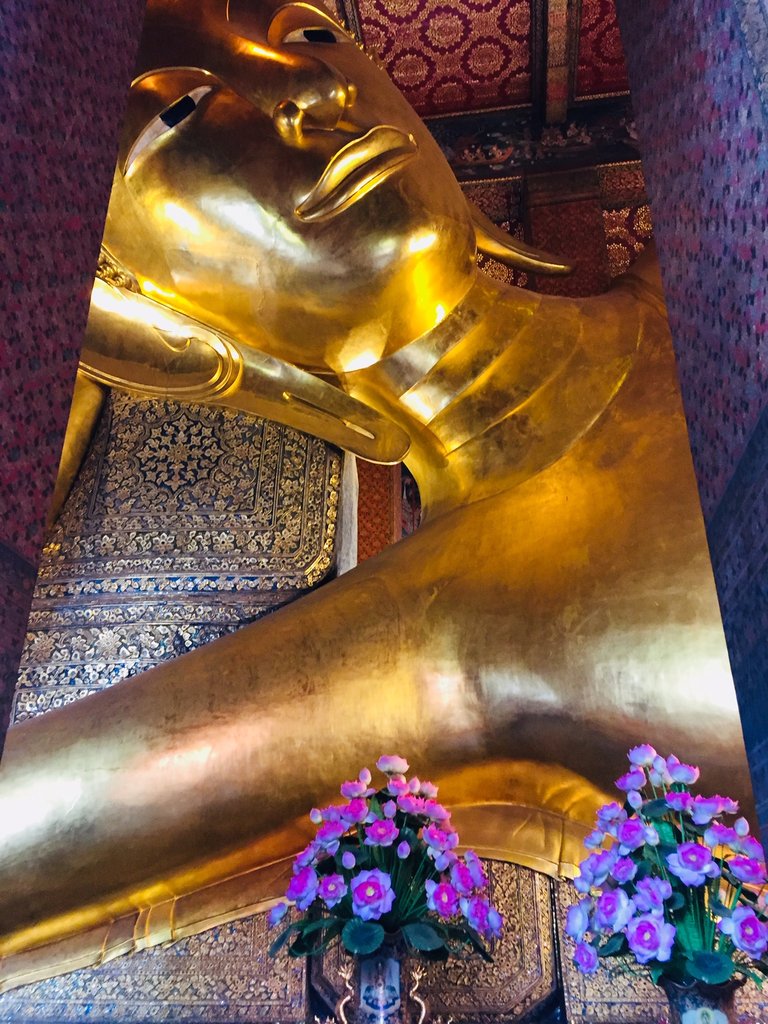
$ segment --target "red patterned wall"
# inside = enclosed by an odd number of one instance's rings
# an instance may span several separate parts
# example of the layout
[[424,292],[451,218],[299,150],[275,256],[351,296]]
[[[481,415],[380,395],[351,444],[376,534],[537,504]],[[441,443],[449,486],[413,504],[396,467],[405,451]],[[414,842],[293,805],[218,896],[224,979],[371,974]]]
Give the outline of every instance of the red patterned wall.
[[357,0],[356,6],[364,44],[381,58],[392,78],[418,112],[425,115],[527,104],[531,102],[531,17],[530,0],[365,0]]
[[582,0],[576,83],[576,98],[582,98],[629,91],[623,48],[616,13],[615,0]]

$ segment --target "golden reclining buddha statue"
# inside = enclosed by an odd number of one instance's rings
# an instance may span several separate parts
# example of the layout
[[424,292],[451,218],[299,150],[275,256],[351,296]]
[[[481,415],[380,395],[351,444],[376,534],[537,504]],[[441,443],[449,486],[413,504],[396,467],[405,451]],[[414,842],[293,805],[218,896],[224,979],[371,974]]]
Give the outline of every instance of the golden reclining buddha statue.
[[405,754],[421,775],[441,783],[464,837],[482,852],[556,874],[573,874],[581,837],[630,746],[645,740],[703,766],[707,786],[750,797],[738,715],[724,647],[659,283],[651,260],[640,263],[605,295],[578,300],[538,295],[487,278],[476,266],[476,246],[518,265],[552,273],[566,268],[500,233],[470,207],[426,128],[384,74],[326,12],[313,4],[255,0],[151,0],[121,142],[64,466],[71,477],[95,405],[94,382],[266,415],[380,462],[407,461],[419,484],[426,522],[416,534],[269,618],[142,675],[11,730],[0,774],[0,974],[6,987],[197,930],[263,905],[279,894],[288,856],[304,845],[308,808],[334,796],[336,784],[383,751]]

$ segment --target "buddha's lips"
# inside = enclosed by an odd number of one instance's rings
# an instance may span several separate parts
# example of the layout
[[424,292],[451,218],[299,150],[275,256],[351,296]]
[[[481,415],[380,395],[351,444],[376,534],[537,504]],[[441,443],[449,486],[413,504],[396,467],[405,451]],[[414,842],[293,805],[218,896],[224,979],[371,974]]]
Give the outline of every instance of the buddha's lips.
[[315,186],[296,208],[296,216],[304,222],[317,222],[331,217],[347,208],[416,156],[418,148],[413,136],[391,126],[377,126],[345,146],[332,157]]

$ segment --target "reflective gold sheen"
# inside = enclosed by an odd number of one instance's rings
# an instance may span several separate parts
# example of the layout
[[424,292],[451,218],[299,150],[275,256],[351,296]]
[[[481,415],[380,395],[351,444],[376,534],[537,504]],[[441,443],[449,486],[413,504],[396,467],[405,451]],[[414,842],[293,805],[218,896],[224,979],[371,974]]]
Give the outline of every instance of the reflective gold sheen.
[[429,133],[393,86],[325,12],[306,4],[166,0],[150,4],[141,61],[123,134],[83,364],[91,379],[141,392],[222,404],[283,420],[386,462],[407,454],[427,511],[425,526],[404,542],[264,621],[79,703],[18,726],[9,735],[0,783],[0,949],[6,986],[196,930],[261,904],[276,893],[281,861],[306,839],[306,808],[333,796],[335,784],[384,751],[402,753],[427,777],[443,780],[465,840],[487,853],[554,873],[572,873],[580,837],[630,745],[646,740],[703,766],[707,787],[749,797],[741,733],[718,616],[659,285],[649,261],[597,299],[565,300],[507,287],[476,271],[475,236],[496,255],[562,272],[558,260],[517,248],[471,212]]

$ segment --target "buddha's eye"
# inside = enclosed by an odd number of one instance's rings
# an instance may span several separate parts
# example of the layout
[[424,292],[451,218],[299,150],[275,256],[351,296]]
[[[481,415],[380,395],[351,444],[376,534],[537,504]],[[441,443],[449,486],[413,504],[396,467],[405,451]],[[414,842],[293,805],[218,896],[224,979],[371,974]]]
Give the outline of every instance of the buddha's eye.
[[140,154],[159,138],[179,125],[189,117],[197,108],[201,100],[213,90],[213,86],[205,85],[194,89],[169,105],[147,124],[136,139],[127,156],[123,172],[127,174],[130,168]]
[[335,44],[349,41],[349,39],[341,30],[333,29],[329,27],[306,27],[292,30],[283,37],[283,43],[296,43]]

